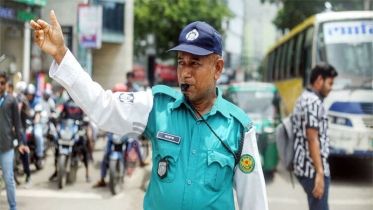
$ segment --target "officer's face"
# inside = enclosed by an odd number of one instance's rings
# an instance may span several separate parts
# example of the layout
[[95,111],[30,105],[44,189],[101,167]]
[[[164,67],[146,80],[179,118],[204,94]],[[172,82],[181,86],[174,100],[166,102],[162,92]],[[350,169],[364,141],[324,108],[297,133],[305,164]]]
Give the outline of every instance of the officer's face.
[[178,52],[178,68],[177,66],[179,84],[188,84],[189,87],[185,93],[189,98],[191,102],[196,102],[205,100],[212,96],[215,97],[215,92],[216,82],[219,78],[221,74],[224,65],[224,61],[217,54],[213,54],[205,56],[199,56],[184,52]]

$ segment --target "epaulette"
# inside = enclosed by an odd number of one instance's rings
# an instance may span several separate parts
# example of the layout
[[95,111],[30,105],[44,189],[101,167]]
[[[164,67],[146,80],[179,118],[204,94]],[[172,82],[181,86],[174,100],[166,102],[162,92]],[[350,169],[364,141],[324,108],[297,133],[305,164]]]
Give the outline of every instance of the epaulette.
[[181,93],[170,87],[165,85],[157,85],[153,87],[152,90],[153,95],[159,94],[163,94],[171,97],[175,99],[176,99],[181,96],[180,95]]
[[238,122],[239,121],[243,128],[244,128],[245,132],[249,131],[253,125],[253,123],[251,119],[244,111],[232,103],[228,101],[225,101],[225,105],[231,116],[235,118]]

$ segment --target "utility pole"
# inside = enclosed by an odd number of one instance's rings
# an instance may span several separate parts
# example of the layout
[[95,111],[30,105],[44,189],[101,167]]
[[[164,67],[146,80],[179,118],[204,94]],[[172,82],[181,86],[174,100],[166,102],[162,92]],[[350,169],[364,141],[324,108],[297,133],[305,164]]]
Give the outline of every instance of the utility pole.
[[30,74],[30,66],[31,60],[30,62],[31,52],[31,28],[28,21],[25,21],[24,26],[24,36],[23,55],[23,59],[22,76],[22,80],[26,82],[27,83],[29,82]]
[[127,0],[125,1],[124,20],[125,18],[124,27],[124,46],[125,50],[124,65],[124,70],[126,73],[130,71],[133,71],[133,54],[134,24],[134,1],[132,0]]
[[367,10],[372,10],[370,9],[371,7],[371,1],[373,0],[365,0],[364,5],[364,9]]

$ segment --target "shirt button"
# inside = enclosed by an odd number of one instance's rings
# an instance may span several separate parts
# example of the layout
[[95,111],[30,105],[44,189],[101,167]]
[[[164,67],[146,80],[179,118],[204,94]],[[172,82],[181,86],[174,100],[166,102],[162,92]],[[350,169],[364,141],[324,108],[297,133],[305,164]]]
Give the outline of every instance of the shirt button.
[[192,181],[191,183],[191,180],[189,180],[187,181],[188,185],[191,185]]
[[198,126],[200,123],[200,121],[197,121]]
[[196,150],[192,150],[192,153],[195,154],[196,154]]

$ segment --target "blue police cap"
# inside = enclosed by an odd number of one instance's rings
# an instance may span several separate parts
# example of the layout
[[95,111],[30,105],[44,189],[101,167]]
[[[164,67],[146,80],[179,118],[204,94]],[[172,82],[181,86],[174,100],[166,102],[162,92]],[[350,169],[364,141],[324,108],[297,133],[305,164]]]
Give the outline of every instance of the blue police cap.
[[179,37],[179,45],[167,51],[167,52],[174,51],[181,51],[190,53],[196,55],[202,55],[200,56],[208,55],[214,53],[218,54],[222,57],[222,39],[220,34],[210,25],[205,22],[197,21],[186,26],[182,31]]

